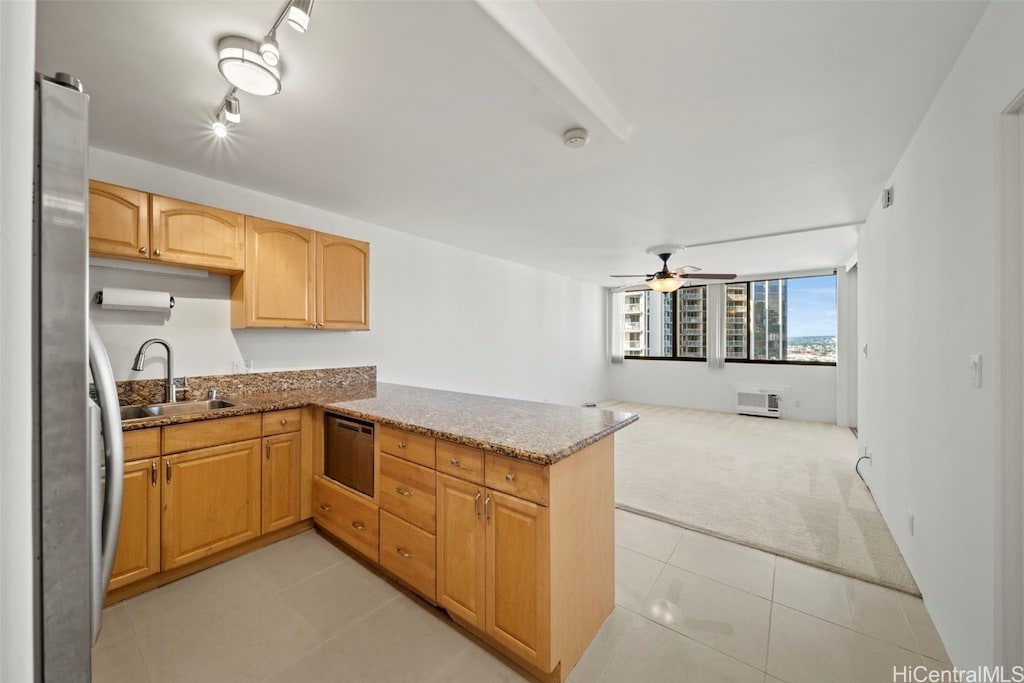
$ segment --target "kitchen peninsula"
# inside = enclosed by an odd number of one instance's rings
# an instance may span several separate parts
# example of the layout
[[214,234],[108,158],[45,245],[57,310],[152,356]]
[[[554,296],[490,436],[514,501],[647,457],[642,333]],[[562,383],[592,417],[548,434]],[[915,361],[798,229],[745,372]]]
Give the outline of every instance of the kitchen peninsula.
[[[310,517],[319,530],[383,573],[445,611],[457,622],[540,678],[564,681],[614,606],[614,432],[637,420],[636,415],[491,397],[376,382],[372,368],[189,378],[193,395],[215,388],[238,405],[217,411],[125,421],[126,443],[148,434],[147,465],[138,466],[139,473],[163,472],[162,563],[146,580],[156,585],[169,568],[184,573],[193,559],[203,559],[202,566],[239,554],[238,550],[308,528]],[[373,484],[364,494],[325,475],[324,423],[335,415],[360,421],[372,436]],[[174,505],[201,497],[210,483],[195,465],[211,459],[251,483],[243,513],[234,514],[212,538],[194,530],[217,527]],[[141,383],[122,385],[122,402],[143,402],[157,388]],[[190,487],[189,463],[195,470],[190,490],[173,492],[175,486]],[[211,487],[222,498],[231,486]],[[236,481],[239,501],[246,496]]]

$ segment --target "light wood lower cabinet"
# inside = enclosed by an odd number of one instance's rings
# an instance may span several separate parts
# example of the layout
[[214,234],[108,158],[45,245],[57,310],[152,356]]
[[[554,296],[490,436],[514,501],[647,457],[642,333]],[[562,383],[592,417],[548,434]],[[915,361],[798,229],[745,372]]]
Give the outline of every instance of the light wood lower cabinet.
[[454,615],[485,632],[506,648],[533,665],[540,666],[547,661],[549,638],[548,552],[549,542],[548,512],[546,507],[445,475],[438,475],[438,555],[437,602]]
[[379,562],[379,508],[373,502],[357,494],[349,492],[339,485],[317,476],[313,484],[313,509],[316,523],[372,561]]
[[437,602],[455,616],[483,631],[486,626],[485,619],[486,585],[485,562],[486,553],[485,528],[482,515],[485,490],[482,486],[438,473],[437,478]]
[[435,601],[435,536],[384,510],[380,510],[380,564],[429,600]]
[[260,508],[261,467],[260,462],[261,440],[254,439],[164,457],[161,476],[164,513],[162,517],[162,569],[168,570],[202,558],[259,536],[261,520]]
[[160,488],[158,480],[160,457],[126,463],[124,470],[124,494],[118,543],[109,589],[113,590],[157,573],[160,569]]
[[300,500],[301,435],[298,431],[263,438],[264,459],[262,469],[262,533],[268,533],[295,523],[301,520]]
[[550,647],[549,576],[550,565],[548,556],[549,542],[548,508],[489,489],[485,495],[486,557],[485,565],[486,585],[486,606],[485,611],[486,633],[507,648],[534,665],[546,665]]

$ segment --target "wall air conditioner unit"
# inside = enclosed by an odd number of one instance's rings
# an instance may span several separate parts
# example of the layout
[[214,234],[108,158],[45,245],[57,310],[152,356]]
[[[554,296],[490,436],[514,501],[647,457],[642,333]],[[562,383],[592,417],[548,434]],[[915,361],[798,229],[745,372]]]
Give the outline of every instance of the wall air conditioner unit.
[[780,418],[780,393],[745,391],[739,390],[737,394],[737,413],[742,414]]

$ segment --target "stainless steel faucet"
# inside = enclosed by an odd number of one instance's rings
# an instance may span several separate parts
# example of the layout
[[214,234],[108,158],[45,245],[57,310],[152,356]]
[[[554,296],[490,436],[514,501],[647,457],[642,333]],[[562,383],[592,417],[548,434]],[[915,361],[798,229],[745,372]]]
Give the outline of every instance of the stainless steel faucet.
[[167,371],[166,384],[166,402],[177,402],[177,389],[174,384],[174,374],[173,353],[170,344],[165,340],[157,338],[153,338],[144,342],[137,353],[131,368],[136,371],[142,371],[145,358],[145,354],[150,345],[155,343],[164,346],[166,350],[167,360],[166,367]]

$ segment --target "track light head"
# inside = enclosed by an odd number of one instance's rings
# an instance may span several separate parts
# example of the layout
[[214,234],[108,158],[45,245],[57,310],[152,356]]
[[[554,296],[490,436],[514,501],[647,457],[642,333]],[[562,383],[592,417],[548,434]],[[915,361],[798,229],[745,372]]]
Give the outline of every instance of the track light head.
[[292,0],[289,5],[287,16],[287,21],[292,28],[301,33],[305,33],[307,31],[312,11],[314,0]]
[[280,62],[280,52],[279,45],[276,39],[276,31],[272,31],[265,36],[261,42],[259,48],[259,52],[265,64],[272,67],[277,67]]
[[212,129],[215,135],[219,138],[225,138],[227,135],[227,122],[224,108],[218,111],[218,114],[212,125]]
[[241,119],[240,110],[240,105],[239,101],[235,95],[228,95],[225,99],[223,110],[226,121],[232,123],[239,123]]

